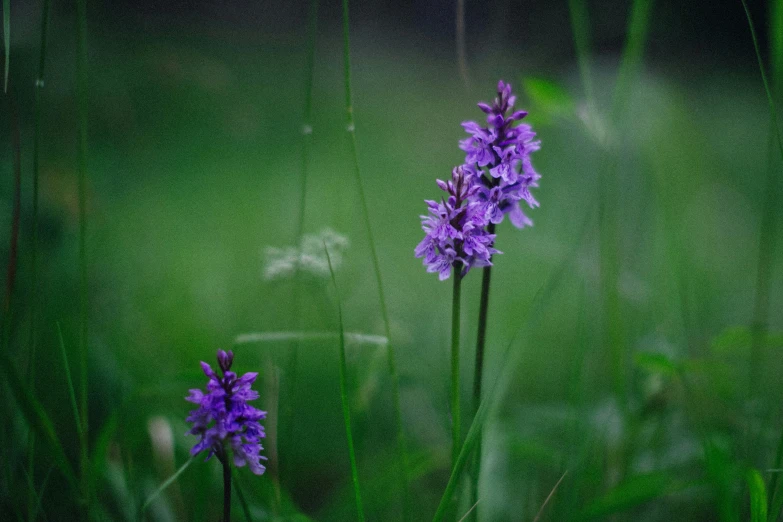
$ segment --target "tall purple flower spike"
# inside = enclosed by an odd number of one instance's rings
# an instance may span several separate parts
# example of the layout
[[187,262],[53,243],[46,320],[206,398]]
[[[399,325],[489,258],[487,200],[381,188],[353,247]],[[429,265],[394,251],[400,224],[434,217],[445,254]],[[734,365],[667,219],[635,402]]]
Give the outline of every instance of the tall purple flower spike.
[[246,403],[258,398],[259,394],[250,387],[257,377],[257,373],[247,373],[239,378],[230,370],[234,357],[231,351],[218,350],[217,359],[222,376],[218,375],[207,363],[201,361],[201,366],[208,379],[206,394],[199,389],[192,389],[186,400],[200,406],[191,412],[186,420],[194,426],[186,434],[200,435],[200,439],[191,450],[191,455],[195,455],[203,451],[208,451],[206,461],[216,453],[220,459],[224,458],[230,448],[236,467],[248,466],[255,475],[262,475],[266,468],[259,462],[267,458],[259,454],[263,448],[260,443],[260,439],[265,437],[265,431],[259,420],[266,418],[267,413],[251,406]]
[[520,229],[533,224],[519,206],[522,200],[531,208],[539,206],[529,189],[537,186],[540,176],[533,167],[530,155],[540,149],[540,141],[534,139],[536,135],[530,126],[523,123],[513,125],[526,116],[526,111],[514,111],[515,98],[512,94],[511,85],[500,81],[498,85],[498,94],[492,104],[478,103],[479,108],[487,114],[487,126],[483,127],[472,121],[463,122],[462,126],[471,136],[460,141],[460,148],[466,152],[465,163],[453,170],[451,182],[436,181],[449,196],[440,202],[428,201],[429,215],[421,216],[425,237],[415,249],[416,258],[422,258],[428,272],[438,273],[441,280],[448,279],[452,266],[463,265],[463,276],[473,267],[491,266],[491,256],[500,252],[493,248],[495,238],[494,225],[501,223],[506,215],[514,226]]
[[[483,202],[491,222],[496,224],[501,222],[507,213],[514,227],[523,228],[533,224],[520,208],[520,202],[524,200],[531,209],[540,205],[530,193],[530,188],[538,187],[540,176],[532,165],[531,154],[540,149],[540,141],[535,139],[536,135],[529,124],[521,123],[515,126],[514,123],[524,118],[528,112],[513,110],[516,98],[512,93],[511,85],[500,81],[498,85],[498,94],[491,105],[482,102],[477,105],[487,116],[487,127],[481,127],[478,123],[471,121],[463,122],[462,126],[471,136],[460,141],[460,148],[466,152],[465,162],[474,166],[480,174],[475,179],[483,188],[476,193],[476,198]],[[482,167],[487,169],[487,175],[481,174]]]

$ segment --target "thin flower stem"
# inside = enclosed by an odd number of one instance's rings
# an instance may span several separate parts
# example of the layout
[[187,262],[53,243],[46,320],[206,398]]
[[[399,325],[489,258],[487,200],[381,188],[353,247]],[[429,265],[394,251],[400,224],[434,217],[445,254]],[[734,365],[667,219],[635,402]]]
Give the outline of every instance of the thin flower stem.
[[223,485],[224,489],[223,502],[223,522],[230,522],[231,500],[231,469],[229,456],[225,453],[223,453],[220,459],[223,469]]
[[87,226],[86,207],[87,145],[87,50],[86,46],[87,26],[86,0],[76,0],[76,30],[77,50],[76,69],[79,122],[78,133],[78,190],[79,212],[79,254],[80,288],[80,344],[80,406],[82,433],[80,439],[82,495],[85,503],[84,520],[90,520],[90,470],[88,449],[88,289],[86,243],[86,230]]
[[455,264],[453,268],[453,287],[452,310],[451,345],[451,406],[452,428],[452,469],[456,464],[460,449],[460,403],[459,368],[460,318],[461,296],[461,268]]
[[384,325],[384,334],[389,341],[387,345],[387,359],[392,389],[393,408],[395,413],[397,443],[400,456],[400,485],[402,493],[403,511],[403,520],[410,520],[412,516],[408,487],[409,461],[406,442],[403,430],[399,380],[394,350],[391,340],[391,330],[376,247],[372,231],[362,178],[360,173],[352,98],[350,53],[349,10],[348,0],[342,0],[343,26],[343,47],[346,113],[346,120],[352,156],[357,189],[359,193],[361,208],[368,238],[379,297],[382,318]]
[[[483,268],[478,327],[475,360],[473,390],[473,408],[474,416],[477,411],[481,400],[481,395],[487,326],[490,287],[491,281],[492,265]],[[480,476],[481,450],[481,433],[479,433],[477,439],[473,465],[471,485],[471,503],[475,505],[478,501],[478,484]],[[496,225],[491,222],[488,226],[488,234],[494,234]],[[478,509],[472,512],[471,520],[478,520]]]

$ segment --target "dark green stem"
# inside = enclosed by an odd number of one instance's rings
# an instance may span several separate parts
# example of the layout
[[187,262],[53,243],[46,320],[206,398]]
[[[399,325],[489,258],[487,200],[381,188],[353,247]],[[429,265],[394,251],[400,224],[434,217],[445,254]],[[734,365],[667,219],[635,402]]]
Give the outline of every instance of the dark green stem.
[[85,504],[84,519],[89,521],[90,487],[90,471],[88,451],[88,298],[88,290],[86,244],[86,192],[87,158],[87,51],[86,43],[87,25],[86,0],[76,0],[76,30],[77,48],[76,69],[79,122],[78,133],[78,184],[79,218],[79,261],[80,283],[80,344],[80,409],[83,433],[80,439],[82,493]]
[[412,515],[408,486],[409,462],[406,442],[403,430],[399,380],[396,363],[394,350],[391,340],[391,329],[375,241],[374,241],[363,183],[360,172],[351,88],[350,42],[349,19],[349,5],[348,0],[342,0],[343,26],[343,45],[346,121],[349,136],[356,184],[359,194],[363,218],[368,238],[379,297],[382,318],[384,325],[384,333],[387,339],[387,359],[392,389],[393,406],[396,424],[396,433],[398,449],[400,456],[400,481],[403,503],[403,520],[410,520]]
[[[315,49],[317,34],[319,0],[311,0],[308,27],[308,45],[306,63],[307,74],[305,81],[305,101],[302,128],[302,141],[301,148],[302,152],[300,197],[295,242],[296,249],[301,247],[305,224],[307,180],[310,160],[310,152],[312,143],[313,93],[315,58]],[[291,445],[293,441],[294,408],[295,404],[293,399],[296,393],[297,386],[299,341],[293,341],[286,374],[287,388],[287,399],[284,404],[281,417],[284,434],[280,439],[286,444]],[[293,322],[295,331],[302,330],[301,306],[300,302],[301,286],[299,266],[297,265],[293,280],[294,287],[292,299],[294,304]],[[280,490],[279,483],[281,474],[284,480],[289,482],[294,472],[286,465],[285,474],[281,473],[280,467],[277,457],[279,451],[275,451],[273,455],[274,460],[271,464],[272,472],[275,476],[277,504],[279,504]],[[280,447],[276,440],[275,444]]]
[[452,311],[451,340],[451,398],[452,436],[452,469],[456,463],[460,448],[460,402],[459,369],[460,317],[461,295],[461,267],[455,264],[453,268],[453,288]]
[[231,500],[231,475],[230,458],[224,451],[220,457],[223,470],[223,486],[224,490],[223,501],[223,522],[230,522]]
[[[39,208],[40,140],[40,103],[41,93],[44,83],[44,72],[46,52],[49,0],[44,0],[42,10],[39,67],[34,90],[34,103],[33,110],[34,114],[33,151],[33,176],[31,254],[31,289],[30,312],[29,353],[28,380],[33,394],[35,394],[36,352],[36,327],[38,296],[38,264],[37,260]],[[34,478],[35,458],[35,433],[31,429],[28,440],[28,474]],[[28,516],[38,510],[32,494],[28,507]]]
[[[473,407],[474,415],[478,408],[481,400],[481,396],[486,338],[489,301],[489,296],[491,281],[492,265],[483,268],[482,279],[475,359],[473,390]],[[477,439],[472,472],[471,491],[471,500],[470,505],[475,505],[478,500],[478,485],[480,474],[481,452],[481,436],[480,432]],[[478,520],[478,506],[471,513],[471,520]],[[494,234],[496,225],[490,222],[488,229],[488,234]]]

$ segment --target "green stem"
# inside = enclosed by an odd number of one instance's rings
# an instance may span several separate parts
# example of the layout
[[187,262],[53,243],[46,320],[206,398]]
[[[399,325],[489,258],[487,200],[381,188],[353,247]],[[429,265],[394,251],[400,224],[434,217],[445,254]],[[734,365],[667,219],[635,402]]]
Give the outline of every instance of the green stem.
[[87,165],[87,55],[86,39],[87,35],[87,23],[86,0],[76,0],[76,28],[77,50],[76,72],[79,121],[78,136],[78,184],[79,206],[79,255],[80,289],[80,396],[81,402],[80,406],[82,433],[80,438],[82,495],[85,503],[84,519],[89,521],[90,487],[90,471],[88,451],[88,292],[86,244],[86,187]]
[[230,522],[231,502],[231,474],[230,457],[224,451],[220,457],[222,465],[223,477],[223,487],[224,491],[223,500],[223,522]]
[[451,341],[451,405],[452,431],[452,468],[455,466],[460,448],[460,406],[459,365],[460,321],[461,291],[461,268],[455,264],[453,268],[453,287],[452,310]]
[[[29,352],[28,380],[32,393],[35,394],[36,366],[36,327],[38,296],[38,263],[37,258],[38,242],[40,157],[40,99],[44,81],[49,5],[49,0],[44,0],[42,9],[40,50],[38,74],[35,82],[33,110],[34,114],[33,147],[33,185],[31,255],[31,290],[30,313]],[[28,440],[28,472],[30,477],[34,477],[35,459],[35,433],[31,429]],[[28,516],[37,511],[37,507],[34,503],[31,495],[28,507]]]
[[[475,359],[473,390],[473,407],[474,415],[478,409],[481,399],[486,338],[490,287],[491,281],[492,265],[483,268],[480,302]],[[471,505],[478,503],[478,484],[480,476],[481,452],[481,435],[479,432],[473,466],[471,488]],[[478,520],[478,509],[476,506],[471,515],[471,520]],[[488,229],[488,234],[494,234],[496,225],[490,222]]]
[[352,98],[351,81],[349,15],[349,7],[348,0],[342,0],[343,26],[343,48],[345,91],[346,120],[353,162],[356,184],[359,194],[363,218],[368,238],[379,297],[382,318],[384,325],[384,332],[388,341],[387,348],[387,360],[391,382],[394,414],[395,414],[397,444],[400,457],[400,485],[402,493],[403,507],[403,520],[410,520],[412,515],[408,487],[409,461],[405,437],[403,429],[399,379],[394,350],[391,339],[391,331],[376,246],[373,236],[362,178],[360,173]]
[[[302,129],[302,139],[301,148],[302,152],[300,197],[295,240],[296,249],[301,247],[305,224],[307,182],[310,160],[310,153],[312,144],[313,94],[315,59],[315,49],[317,37],[319,0],[311,0],[308,27],[308,47],[306,61],[305,100]],[[284,433],[280,440],[289,445],[293,442],[294,409],[295,405],[294,398],[297,390],[299,342],[293,341],[286,374],[288,400],[284,404],[281,417]],[[299,265],[297,264],[293,280],[294,325],[293,331],[302,331],[301,305],[300,301],[301,287]],[[275,476],[277,502],[276,509],[278,509],[280,495],[279,488],[280,474],[288,483],[295,473],[287,465],[282,474],[277,459],[278,452],[275,451],[271,469]]]

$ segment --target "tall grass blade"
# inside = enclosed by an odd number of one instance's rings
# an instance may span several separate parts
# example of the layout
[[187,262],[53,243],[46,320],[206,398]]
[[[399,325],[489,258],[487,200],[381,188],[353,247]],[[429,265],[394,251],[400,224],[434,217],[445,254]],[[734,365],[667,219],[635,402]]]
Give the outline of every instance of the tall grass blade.
[[[300,197],[296,230],[296,243],[297,247],[301,246],[305,226],[306,206],[307,180],[313,136],[313,92],[315,61],[315,52],[317,36],[319,0],[311,0],[310,7],[308,29],[308,45],[306,62],[305,99],[302,128],[302,155]],[[281,421],[283,428],[283,436],[271,442],[277,446],[279,439],[289,444],[293,442],[293,427],[295,418],[294,413],[295,403],[293,399],[297,388],[299,341],[295,338],[292,350],[287,363],[286,374],[288,400],[283,403]],[[301,282],[299,278],[299,265],[297,265],[293,280],[293,298],[292,327],[301,329],[302,323],[300,304]],[[276,447],[270,452],[272,457],[271,466],[271,471],[276,482],[279,485],[281,471],[277,456],[280,450]]]
[[5,57],[4,74],[4,92],[7,92],[8,88],[10,57],[10,0],[3,0],[3,22],[4,44]]
[[[34,396],[36,392],[36,362],[37,340],[36,336],[38,297],[38,250],[40,155],[41,113],[41,93],[44,83],[44,71],[46,56],[49,10],[50,0],[43,0],[41,19],[41,24],[39,64],[34,92],[33,111],[33,188],[32,201],[31,234],[30,281],[31,293],[29,309],[30,319],[28,380]],[[32,476],[34,471],[35,463],[35,433],[31,430],[28,440],[28,472]],[[28,516],[34,512],[33,499],[31,498],[28,507]]]
[[53,423],[43,407],[23,381],[6,351],[1,351],[0,356],[0,370],[4,373],[10,390],[21,412],[31,429],[35,430],[38,437],[45,441],[53,456],[54,462],[71,485],[77,490],[77,481],[75,473],[68,460],[62,444],[58,437]]
[[343,322],[342,309],[339,291],[326,244],[324,244],[327,260],[332,281],[335,288],[338,314],[339,338],[339,383],[344,423],[346,433],[351,470],[352,482],[358,518],[361,522],[365,520],[361,497],[353,437],[351,426],[351,421],[350,404],[347,389],[346,377],[347,369],[345,351],[344,326]]
[[11,92],[7,96],[10,113],[9,123],[10,127],[13,174],[13,200],[9,239],[9,257],[7,267],[6,289],[3,310],[4,314],[3,319],[4,330],[3,334],[6,350],[10,339],[13,310],[12,308],[18,260],[18,244],[21,210],[21,137],[19,117],[16,95],[12,86]]
[[767,492],[764,480],[760,473],[755,469],[749,469],[746,474],[746,481],[748,485],[750,498],[750,508],[751,522],[767,522]]
[[568,470],[566,470],[557,482],[543,503],[535,517],[534,516],[533,522],[539,522],[540,518],[549,502],[553,497],[558,488],[568,472]]
[[775,140],[782,159],[783,159],[783,142],[781,139],[781,133],[778,121],[776,105],[770,86],[765,69],[759,46],[755,28],[746,0],[740,0],[744,9],[746,16],[758,63],[760,73],[767,98],[769,110],[772,116],[772,120]]
[[[279,331],[271,331],[269,332],[253,332],[238,335],[233,342],[234,346],[246,344],[261,344],[281,342],[296,340],[301,342],[308,341],[314,341],[333,340],[339,338],[338,334],[331,332]],[[389,340],[384,336],[368,334],[357,332],[345,332],[344,337],[346,342],[350,342],[359,345],[365,345],[386,346]]]
[[81,424],[75,389],[73,383],[72,376],[66,350],[60,323],[58,321],[57,326],[58,337],[61,354],[63,359],[63,363],[68,386],[69,396],[75,419],[76,430],[80,438],[84,436]]
[[595,110],[594,102],[594,95],[590,57],[590,35],[589,18],[587,9],[586,0],[569,0],[569,12],[571,21],[572,31],[576,52],[579,70],[589,110]]
[[195,461],[195,457],[191,456],[174,474],[163,482],[146,500],[142,506],[141,510],[142,514],[156,498],[172,484],[176,481],[181,474]]
[[88,396],[88,287],[86,241],[87,219],[86,202],[87,192],[86,186],[87,178],[87,113],[88,109],[87,92],[87,21],[86,0],[76,0],[76,44],[77,48],[76,65],[77,94],[78,102],[78,199],[79,221],[79,263],[80,285],[79,344],[80,362],[80,405],[82,436],[80,440],[81,468],[81,482],[86,502],[84,516],[89,521],[90,501],[90,475],[88,437],[89,429]]
[[349,10],[349,0],[342,0],[344,77],[345,91],[346,121],[357,189],[359,193],[363,219],[367,233],[378,291],[382,318],[384,325],[384,333],[389,342],[387,346],[387,359],[392,389],[393,406],[395,417],[397,443],[400,455],[400,477],[403,505],[403,520],[410,520],[411,516],[410,495],[408,490],[409,462],[407,447],[403,429],[399,379],[395,354],[391,341],[391,329],[375,242],[373,236],[363,182],[360,171],[352,98],[350,49]]

